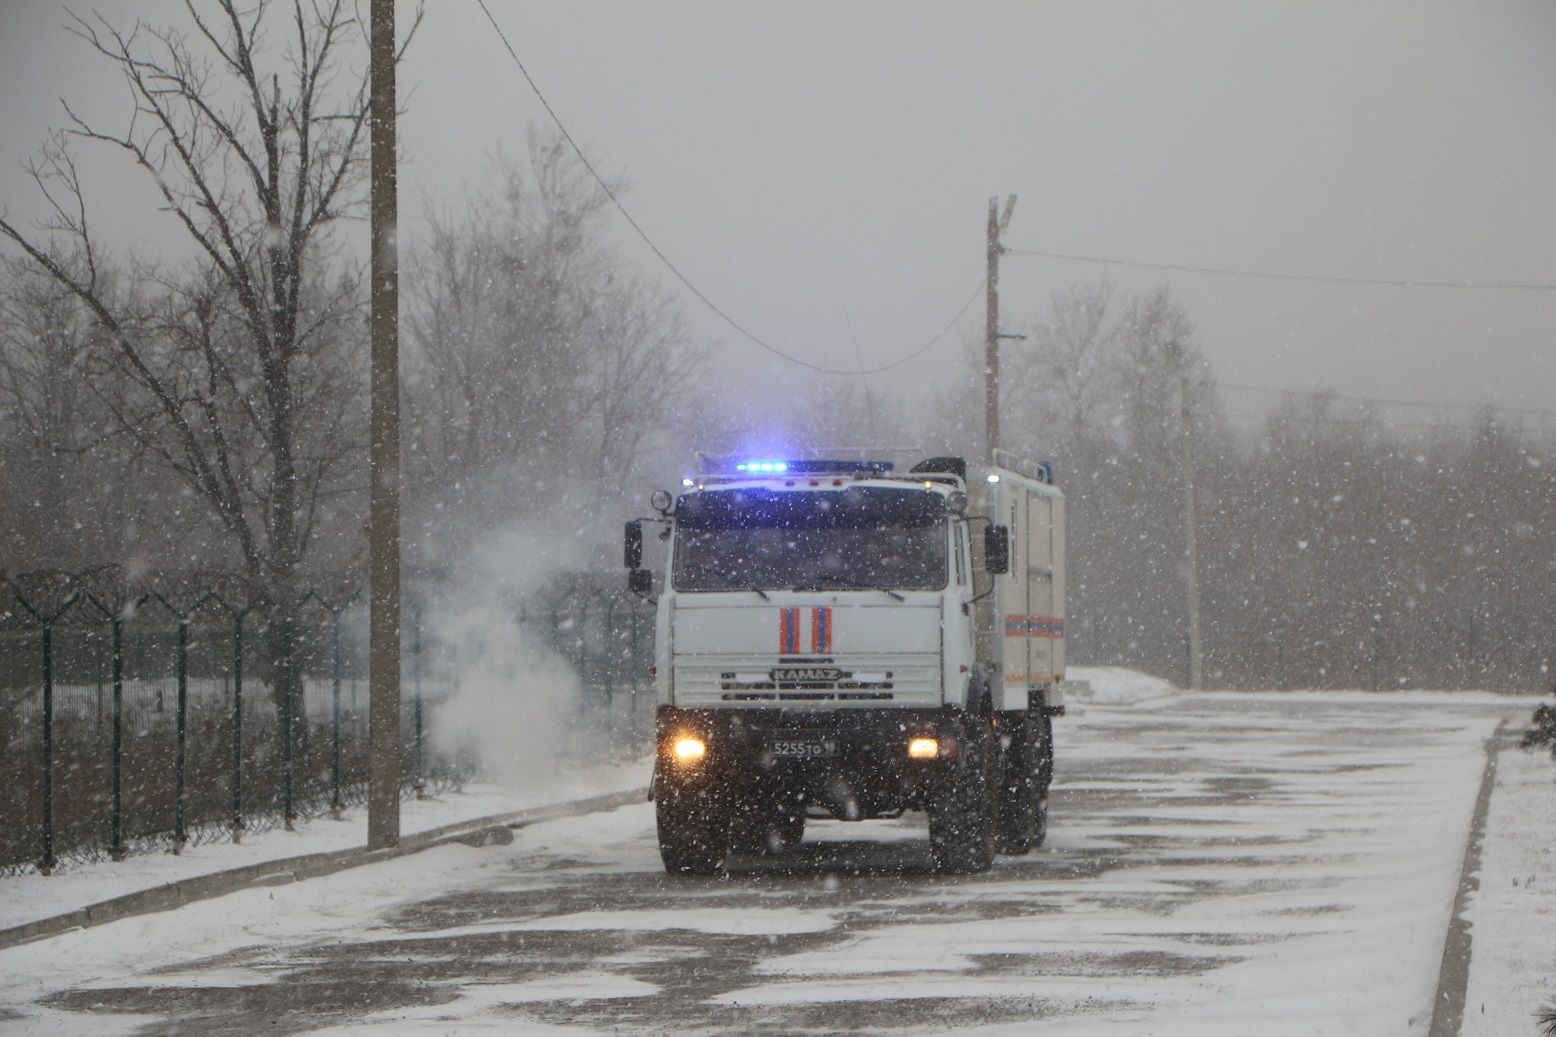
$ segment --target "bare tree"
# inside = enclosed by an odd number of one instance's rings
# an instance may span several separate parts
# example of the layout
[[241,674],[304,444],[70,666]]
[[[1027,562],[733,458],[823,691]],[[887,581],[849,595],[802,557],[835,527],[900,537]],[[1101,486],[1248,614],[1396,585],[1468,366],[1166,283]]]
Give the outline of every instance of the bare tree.
[[1026,452],[1063,453],[1072,464],[1082,463],[1081,456],[1093,454],[1104,432],[1099,426],[1118,358],[1119,334],[1112,282],[1105,280],[1060,290],[1051,296],[1047,315],[1032,322],[1027,348],[1016,350],[1010,368],[1011,395],[1028,401],[1023,415],[1013,418],[1012,434]]
[[521,520],[543,499],[550,511],[567,504],[596,514],[630,482],[630,473],[673,420],[675,402],[702,354],[688,343],[678,305],[660,290],[632,276],[602,241],[601,224],[609,197],[578,163],[561,136],[530,133],[527,167],[498,156],[492,164],[498,190],[470,197],[462,215],[433,214],[426,244],[412,259],[407,318],[407,409],[413,429],[408,466],[424,506],[441,509],[437,532],[449,548],[493,522]]
[[82,520],[92,521],[94,480],[107,474],[93,469],[88,456],[98,432],[102,411],[83,380],[87,356],[94,345],[95,324],[77,298],[27,262],[11,259],[0,262],[0,428],[0,507],[6,507],[12,534],[4,539],[0,567],[79,567],[97,559],[74,549],[85,540],[97,541],[98,529],[82,530]]
[[703,356],[701,351],[690,346],[679,304],[657,289],[635,280],[614,278],[591,307],[587,352],[591,359],[584,387],[591,421],[587,424],[595,437],[595,489],[599,499],[618,498],[628,489],[627,473],[637,471],[646,454],[676,422],[676,411]]
[[[66,107],[67,127],[50,139],[30,169],[51,213],[30,232],[0,216],[0,232],[89,311],[103,346],[92,354],[92,376],[121,433],[185,482],[206,507],[251,578],[280,606],[294,600],[297,575],[330,495],[344,488],[343,462],[362,446],[351,425],[361,394],[347,346],[360,333],[358,280],[339,273],[337,224],[364,203],[368,106],[365,61],[347,62],[366,34],[346,0],[250,4],[219,0],[214,5],[186,3],[189,29],[114,26],[101,16],[75,19],[71,31],[121,72],[134,110],[121,127],[102,126]],[[104,247],[94,230],[72,148],[84,143],[117,151],[149,178],[198,258],[177,274],[144,263],[133,268],[133,284],[113,292]]]
[[[342,51],[363,35],[347,4],[291,5],[290,40],[280,61],[286,74],[262,69],[271,5],[244,10],[233,0],[222,0],[214,11],[188,4],[194,35],[139,25],[125,33],[101,19],[76,19],[73,31],[121,71],[136,107],[128,125],[116,131],[98,127],[66,108],[71,127],[48,145],[32,171],[54,214],[42,230],[74,244],[67,262],[2,218],[0,231],[88,307],[112,348],[106,361],[123,379],[116,416],[137,441],[181,474],[213,510],[252,575],[278,587],[287,587],[306,549],[311,521],[337,457],[300,454],[300,426],[317,417],[306,406],[317,391],[310,364],[359,302],[353,283],[321,291],[333,224],[360,202],[367,110],[365,82],[337,83]],[[165,204],[198,250],[200,271],[181,280],[142,270],[157,304],[138,311],[103,290],[101,247],[89,225],[85,198],[69,145],[77,139],[105,144],[124,153],[152,179]],[[150,419],[130,404],[135,395],[156,407]]]
[[1175,451],[1179,424],[1177,403],[1179,364],[1202,368],[1203,360],[1189,342],[1194,330],[1191,318],[1165,284],[1148,293],[1129,298],[1118,321],[1118,360],[1113,371],[1124,431],[1131,452],[1148,461],[1158,462]]

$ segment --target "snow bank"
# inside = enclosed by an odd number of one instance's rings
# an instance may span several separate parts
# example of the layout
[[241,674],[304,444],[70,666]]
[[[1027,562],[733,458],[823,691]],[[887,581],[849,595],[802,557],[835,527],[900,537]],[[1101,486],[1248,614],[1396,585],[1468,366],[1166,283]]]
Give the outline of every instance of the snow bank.
[[[366,845],[366,810],[354,807],[338,821],[323,817],[300,823],[295,832],[278,829],[249,833],[241,844],[221,842],[187,848],[180,854],[153,852],[134,855],[121,862],[101,861],[63,864],[51,877],[33,873],[0,877],[0,928],[7,928],[74,911],[105,900],[175,882],[268,861],[316,853],[346,850]],[[410,835],[469,820],[597,795],[646,787],[652,763],[649,759],[560,770],[522,786],[481,783],[431,799],[404,801],[401,806],[402,833]]]
[[1079,704],[1126,705],[1176,694],[1177,689],[1166,680],[1122,667],[1082,667],[1072,666],[1067,668],[1066,696],[1068,701]]
[[1534,1032],[1534,1013],[1543,1005],[1556,1002],[1556,848],[1556,811],[1552,810],[1556,772],[1548,753],[1508,749],[1500,752],[1481,854],[1478,891],[1473,894],[1467,913],[1472,929],[1471,961],[1461,1033],[1466,1037],[1487,1037]]

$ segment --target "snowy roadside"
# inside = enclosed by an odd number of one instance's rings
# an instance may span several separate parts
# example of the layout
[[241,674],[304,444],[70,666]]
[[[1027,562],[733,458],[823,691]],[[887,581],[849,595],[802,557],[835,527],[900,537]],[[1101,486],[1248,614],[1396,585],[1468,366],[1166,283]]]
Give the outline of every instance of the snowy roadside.
[[1483,1037],[1534,1032],[1534,1013],[1540,1006],[1556,1002],[1556,811],[1551,803],[1556,794],[1556,768],[1547,752],[1508,748],[1500,752],[1481,855],[1478,891],[1474,893],[1467,913],[1472,935],[1470,967],[1461,1036]]
[[[353,808],[339,821],[324,816],[303,823],[293,832],[278,829],[250,834],[239,844],[221,842],[186,848],[182,853],[158,852],[134,855],[121,862],[102,861],[63,866],[49,877],[34,873],[0,878],[0,930],[50,918],[117,897],[171,883],[271,861],[363,847],[366,836],[366,808]],[[522,788],[477,782],[458,792],[447,791],[434,798],[404,801],[401,814],[401,834],[409,836],[468,821],[610,793],[646,788],[651,767],[650,759],[534,775]]]
[[[1463,751],[1435,762],[1416,749],[1396,760],[1373,746],[1279,749],[1267,762],[1268,778],[1282,786],[1280,819],[1290,826],[1275,842],[1248,839],[1249,828],[1272,824],[1256,802],[1230,799],[1208,814],[1191,800],[1120,821],[1067,848],[1062,827],[1050,849],[1084,852],[1138,838],[1170,841],[1185,832],[1217,846],[1224,860],[1210,869],[1169,856],[1150,865],[1150,882],[1173,881],[1176,867],[1187,877],[1235,883],[1243,857],[1264,858],[1316,839],[1325,853],[1310,869],[1315,888],[1254,888],[1176,910],[1175,928],[1238,934],[1264,917],[1292,918],[1332,904],[1367,912],[1364,926],[1334,933],[1327,914],[1264,955],[1245,948],[1246,961],[1215,972],[1209,985],[1189,975],[1137,977],[1118,989],[1135,998],[1142,983],[1160,993],[1159,1011],[1138,1019],[1115,1017],[1123,1032],[1244,1033],[1254,1011],[1287,999],[1296,1033],[1317,989],[1348,990],[1329,974],[1363,976],[1390,957],[1389,946],[1441,939],[1441,923],[1401,929],[1419,913],[1424,864],[1438,854],[1456,876],[1458,857],[1442,849],[1464,830],[1431,826],[1452,815],[1451,797],[1471,788],[1467,772],[1480,773],[1473,750],[1501,713],[1521,726],[1538,700],[1468,692],[1182,692],[1153,677],[1109,668],[1072,668],[1072,676],[1091,685],[1072,702],[1099,707],[1079,725],[1105,737],[1067,739],[1065,761],[1117,758],[1113,734],[1155,731],[1176,746],[1170,724],[1181,708],[1194,718],[1189,741],[1214,764],[1209,779],[1226,780],[1247,751],[1227,736],[1243,727],[1233,701],[1288,707],[1258,719],[1258,731],[1296,736],[1312,722],[1348,722],[1341,711],[1435,704],[1456,709],[1401,711],[1398,723],[1417,726]],[[1477,893],[1466,913],[1474,935],[1462,1034],[1533,1033],[1532,1012],[1556,993],[1556,816],[1550,809],[1553,769],[1547,755],[1503,750],[1488,812]],[[361,845],[365,820],[359,810],[342,823],[316,819],[297,832],[256,835],[241,846],[219,845],[72,868],[49,878],[33,875],[0,880],[0,927],[56,915],[130,891],[250,864]],[[405,803],[405,835],[492,815],[645,786],[650,764],[645,761],[531,779],[520,789],[484,785],[437,800]],[[315,924],[320,913],[347,915],[354,890],[383,888],[399,897],[451,887],[510,858],[508,852],[472,856],[461,847],[446,847],[323,882],[288,887],[284,896],[316,907],[283,925]],[[595,842],[611,868],[622,868],[622,832],[653,816],[645,804],[634,814],[595,815],[526,829],[516,847],[555,846],[557,856],[590,858]],[[242,902],[283,896],[280,890],[249,890],[230,900],[178,912],[179,945],[208,922],[214,935]],[[1021,939],[1048,949],[1044,940],[1086,946],[1094,906],[1079,903],[1060,915],[1065,927],[1022,930]],[[1416,1002],[1429,1000],[1436,966],[1398,1006],[1382,995],[1357,996],[1336,1018],[1368,1018],[1366,1005],[1402,1020]],[[1315,828],[1318,807],[1336,795],[1324,758],[1359,776],[1352,806],[1327,828]],[[1092,934],[1106,941],[1166,938],[1145,930],[1153,913]],[[1365,792],[1385,785],[1392,766],[1400,772],[1390,814],[1368,813]],[[63,960],[81,951],[80,939],[63,938],[15,952]],[[1180,787],[1157,775],[1156,792],[1190,800],[1216,792],[1198,783]],[[639,870],[658,871],[650,830],[631,844]],[[1142,779],[1123,772],[1064,786],[1073,793],[1106,782],[1112,792]],[[528,986],[488,992],[505,1003],[560,997]],[[1058,1032],[1100,1032],[1094,1019],[1050,1020]],[[591,974],[585,984],[594,996],[633,996]],[[1076,812],[1070,835],[1107,820],[1106,811],[1094,818]],[[1075,979],[1076,998],[1099,997],[1106,986]],[[1012,996],[1007,978],[988,987],[991,1000]],[[166,923],[133,921],[137,940]],[[1386,969],[1376,989],[1406,989]],[[900,936],[916,947],[926,935],[916,928]],[[978,988],[953,976],[958,998]],[[1030,980],[1050,996],[1058,978]],[[1056,895],[1050,881],[1030,890],[1031,895]],[[914,989],[926,988],[924,970],[912,970]],[[106,927],[78,937],[107,942]],[[1424,1018],[1413,1016],[1407,1032],[1424,1032]],[[879,980],[866,977],[854,985],[875,992]],[[1193,955],[1195,945],[1174,946],[1174,953]],[[872,937],[896,947],[890,932]],[[814,978],[797,985],[813,994]],[[1001,1032],[1028,1032],[1028,1023]]]
[[1170,682],[1141,672],[1119,667],[1091,667],[1069,666],[1066,672],[1066,690],[1067,707],[1072,709],[1089,705],[1137,705],[1158,700],[1164,700],[1180,693]]
[[[1509,1034],[1534,1033],[1535,1012],[1543,1006],[1556,1006],[1556,808],[1556,767],[1548,752],[1504,748],[1498,755],[1485,832],[1480,843],[1479,890],[1472,893],[1465,917],[1471,926],[1470,962],[1460,1034],[1464,1037],[1498,1037]],[[1080,694],[1071,695],[1072,711],[1083,712],[1086,705],[1154,708],[1198,694],[1274,697],[1286,702],[1319,706],[1345,698],[1372,698],[1386,705],[1482,706],[1505,703],[1513,734],[1527,727],[1533,708],[1546,699],[1530,696],[1500,696],[1478,691],[1426,691],[1352,692],[1320,691],[1187,693],[1158,678],[1115,667],[1070,667],[1068,677],[1081,683]]]

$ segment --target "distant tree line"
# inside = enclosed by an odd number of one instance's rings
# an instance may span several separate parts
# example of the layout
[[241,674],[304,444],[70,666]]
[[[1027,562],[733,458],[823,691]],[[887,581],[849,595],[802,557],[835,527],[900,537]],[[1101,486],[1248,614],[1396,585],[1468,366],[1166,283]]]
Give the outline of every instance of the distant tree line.
[[1324,392],[1290,397],[1268,414],[1261,432],[1238,435],[1230,429],[1209,362],[1194,348],[1192,321],[1166,288],[1122,300],[1106,281],[1060,291],[1029,327],[1029,350],[1018,354],[1004,400],[1007,435],[1016,450],[1056,460],[1069,504],[1071,655],[1075,661],[1127,664],[1183,681],[1189,668],[1184,477],[1192,469],[1205,682],[1210,686],[1373,688],[1466,687],[1549,690],[1556,672],[1556,444],[1520,434],[1486,410],[1465,430],[1410,431],[1391,428],[1373,409],[1349,407]]

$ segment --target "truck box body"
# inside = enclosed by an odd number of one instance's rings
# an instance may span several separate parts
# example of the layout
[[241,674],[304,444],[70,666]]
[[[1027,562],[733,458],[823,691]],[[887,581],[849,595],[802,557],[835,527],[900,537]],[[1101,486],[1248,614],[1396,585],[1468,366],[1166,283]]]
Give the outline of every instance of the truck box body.
[[[1064,498],[1052,484],[1020,475],[1010,469],[983,469],[984,500],[975,503],[975,510],[993,517],[1010,531],[1010,573],[995,578],[998,585],[996,627],[982,640],[980,658],[998,661],[1000,694],[996,709],[1023,709],[1030,693],[1042,692],[1054,706],[1064,674]],[[998,482],[988,482],[989,475],[998,476]]]

